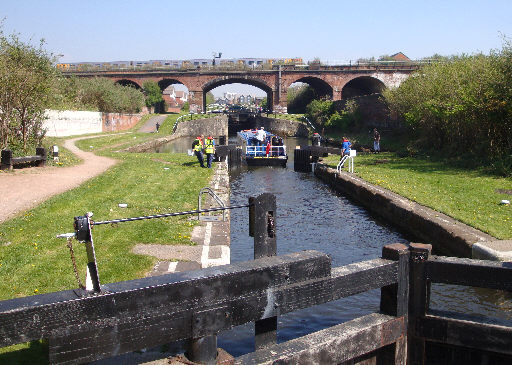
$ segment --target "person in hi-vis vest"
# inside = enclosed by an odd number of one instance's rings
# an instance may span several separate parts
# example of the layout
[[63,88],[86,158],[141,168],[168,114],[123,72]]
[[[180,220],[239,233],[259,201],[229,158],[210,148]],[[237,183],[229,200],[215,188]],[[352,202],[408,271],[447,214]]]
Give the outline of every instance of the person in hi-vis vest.
[[199,135],[194,141],[192,145],[192,148],[198,160],[201,167],[204,168],[203,155],[203,144],[202,139]]
[[207,158],[207,167],[210,168],[211,168],[211,164],[213,160],[213,158],[215,151],[215,142],[212,136],[210,136],[206,139],[205,144],[205,151]]

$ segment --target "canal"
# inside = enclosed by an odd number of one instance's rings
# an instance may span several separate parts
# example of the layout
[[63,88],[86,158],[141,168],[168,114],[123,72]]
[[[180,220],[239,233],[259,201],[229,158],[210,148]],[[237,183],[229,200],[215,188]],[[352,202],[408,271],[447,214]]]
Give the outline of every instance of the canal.
[[[278,255],[311,249],[330,254],[333,267],[379,257],[383,246],[395,242],[407,243],[412,240],[375,217],[361,207],[340,195],[309,173],[298,173],[293,171],[293,151],[296,145],[305,145],[309,141],[299,138],[285,138],[289,159],[287,168],[271,167],[242,168],[230,171],[231,196],[230,205],[246,204],[249,196],[256,196],[267,191],[275,195],[277,204],[276,229]],[[284,315],[278,317],[278,343],[326,328],[378,310],[380,291],[371,291],[351,297]],[[512,322],[512,296],[506,292],[437,284],[432,286],[431,309],[491,317],[490,322]],[[231,262],[253,260],[253,238],[248,236],[248,214],[246,210],[236,210],[231,213]],[[254,350],[254,324],[247,324],[222,333],[218,338],[219,347],[228,349],[232,355],[237,356]],[[193,139],[183,138],[160,148],[158,152],[186,152]]]

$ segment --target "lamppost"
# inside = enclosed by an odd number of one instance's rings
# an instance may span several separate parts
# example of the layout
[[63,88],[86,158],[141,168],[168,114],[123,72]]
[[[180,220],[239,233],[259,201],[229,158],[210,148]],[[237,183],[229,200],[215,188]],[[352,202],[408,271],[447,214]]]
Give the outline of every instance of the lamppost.
[[220,59],[222,55],[222,52],[216,53],[217,52],[213,52],[213,58],[212,65],[215,66],[216,64],[216,59],[218,58]]

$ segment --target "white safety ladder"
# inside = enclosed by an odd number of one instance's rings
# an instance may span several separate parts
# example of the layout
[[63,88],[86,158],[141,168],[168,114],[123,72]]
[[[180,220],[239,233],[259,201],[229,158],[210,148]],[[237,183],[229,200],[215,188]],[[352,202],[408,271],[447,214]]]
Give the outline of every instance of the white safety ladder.
[[354,150],[350,150],[350,153],[351,154],[342,156],[342,157],[337,166],[337,170],[339,174],[340,173],[342,168],[347,160],[348,160],[349,164],[349,167],[348,172],[353,173],[354,171],[354,158],[356,155],[356,151]]

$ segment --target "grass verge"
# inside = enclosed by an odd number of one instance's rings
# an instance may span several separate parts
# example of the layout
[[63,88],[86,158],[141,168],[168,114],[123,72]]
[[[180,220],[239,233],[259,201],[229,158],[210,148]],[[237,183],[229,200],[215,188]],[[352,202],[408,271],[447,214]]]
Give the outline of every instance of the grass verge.
[[[419,157],[406,157],[402,158],[393,153],[358,155],[355,159],[355,171],[356,175],[373,184],[381,186],[418,203],[448,215],[462,222],[489,234],[499,239],[512,239],[512,206],[499,204],[502,199],[511,200],[512,196],[503,192],[512,192],[512,180],[508,178],[492,176],[487,174],[481,169],[467,169],[451,166],[441,161]],[[324,162],[331,167],[336,168],[340,156],[331,156],[324,158]]]
[[[73,232],[73,217],[90,211],[94,213],[93,219],[100,220],[197,209],[197,193],[202,187],[207,186],[213,170],[199,168],[197,160],[184,154],[131,153],[115,152],[108,145],[127,145],[139,142],[146,136],[142,134],[116,134],[116,135],[79,141],[78,145],[85,149],[101,150],[101,154],[119,159],[119,163],[105,173],[84,183],[79,187],[57,196],[15,218],[0,224],[0,300],[76,288],[77,284],[65,240],[55,238],[58,233]],[[96,226],[93,231],[101,283],[117,282],[142,277],[154,266],[156,258],[134,254],[130,251],[136,243],[181,244],[193,244],[190,239],[192,228],[198,222],[186,216],[123,223],[113,226]],[[0,363],[47,363],[44,359],[46,347],[38,341],[0,349]],[[74,242],[79,273],[84,281],[86,257],[82,244]],[[128,208],[119,208],[118,203],[128,203]]]

